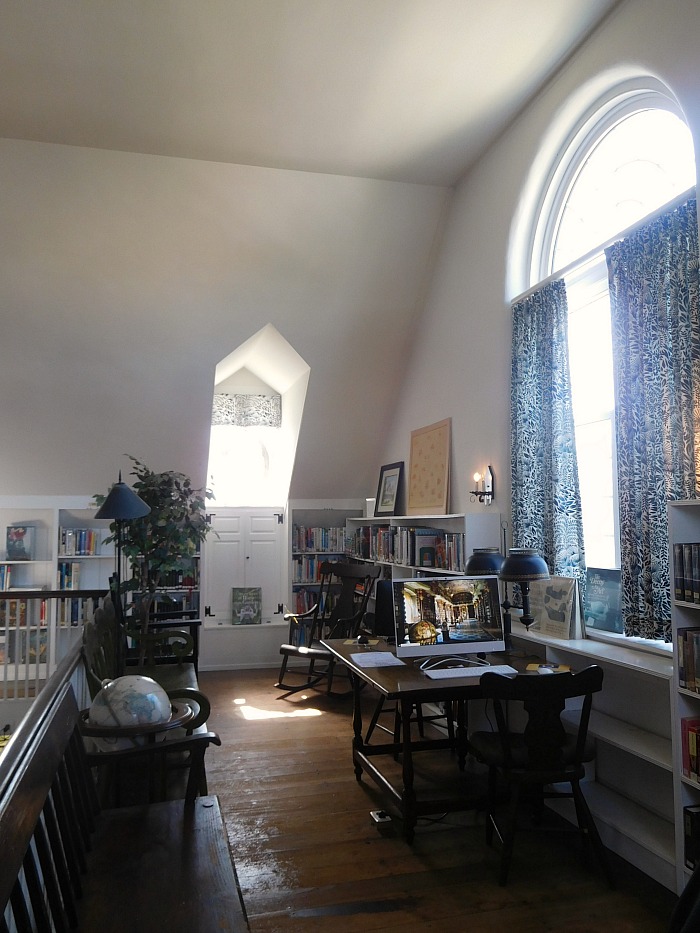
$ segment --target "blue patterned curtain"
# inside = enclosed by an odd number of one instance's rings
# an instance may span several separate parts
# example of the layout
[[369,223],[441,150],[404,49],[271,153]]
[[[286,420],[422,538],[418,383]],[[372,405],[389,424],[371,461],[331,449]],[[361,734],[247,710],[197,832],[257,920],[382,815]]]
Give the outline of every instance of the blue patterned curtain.
[[546,285],[533,294],[513,305],[511,405],[511,453],[513,542],[514,546],[533,547],[544,557],[552,574],[578,578],[582,592],[585,581],[585,563],[581,504],[578,477],[568,351],[568,311],[564,281],[560,280]]
[[621,546],[621,606],[625,634],[649,638],[671,639],[667,500],[698,497],[696,466],[700,461],[700,282],[698,270],[698,231],[696,201],[694,197],[685,204],[656,219],[606,250],[611,307],[617,419],[616,423]]

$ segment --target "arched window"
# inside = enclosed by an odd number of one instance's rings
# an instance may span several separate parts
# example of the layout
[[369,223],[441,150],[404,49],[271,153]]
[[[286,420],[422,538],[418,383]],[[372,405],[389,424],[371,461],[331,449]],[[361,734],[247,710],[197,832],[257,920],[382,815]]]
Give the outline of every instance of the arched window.
[[692,136],[673,97],[661,89],[627,85],[617,93],[609,92],[598,106],[590,107],[560,146],[539,196],[529,236],[529,286],[534,287],[551,277],[565,279],[569,317],[569,352],[587,567],[615,570],[620,567],[617,503],[614,418],[615,410],[608,287],[604,247],[623,233],[695,186],[696,173]]

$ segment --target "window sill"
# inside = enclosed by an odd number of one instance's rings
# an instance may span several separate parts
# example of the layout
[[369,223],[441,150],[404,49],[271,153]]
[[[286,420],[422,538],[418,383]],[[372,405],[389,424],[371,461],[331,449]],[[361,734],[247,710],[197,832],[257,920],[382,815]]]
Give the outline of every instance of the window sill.
[[646,652],[659,655],[666,657],[672,657],[673,653],[673,647],[671,643],[665,643],[660,641],[627,636],[617,633],[605,632],[601,630],[588,630],[586,634],[586,638],[592,641],[598,641],[618,645],[642,652]]
[[651,646],[643,639],[636,639],[634,644],[629,644],[632,639],[610,633],[605,639],[597,638],[558,639],[533,631],[527,632],[522,625],[515,623],[512,627],[512,638],[522,643],[537,644],[545,649],[547,657],[559,656],[562,652],[584,658],[593,663],[606,663],[664,679],[671,680],[673,676],[673,658],[671,650],[650,650]]

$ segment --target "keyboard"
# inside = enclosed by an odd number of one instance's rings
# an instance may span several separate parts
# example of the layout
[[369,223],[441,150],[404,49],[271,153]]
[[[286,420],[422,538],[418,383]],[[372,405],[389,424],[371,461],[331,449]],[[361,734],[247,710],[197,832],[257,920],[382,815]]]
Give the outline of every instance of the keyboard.
[[424,672],[430,679],[448,679],[453,678],[466,679],[479,679],[483,673],[512,674],[517,673],[516,669],[511,666],[506,664],[500,665],[472,665],[461,667],[437,668],[425,669]]

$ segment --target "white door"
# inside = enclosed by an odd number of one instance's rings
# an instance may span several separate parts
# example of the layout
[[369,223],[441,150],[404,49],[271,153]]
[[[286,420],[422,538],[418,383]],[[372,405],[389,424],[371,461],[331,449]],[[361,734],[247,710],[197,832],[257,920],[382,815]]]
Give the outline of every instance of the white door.
[[210,624],[231,625],[232,619],[233,587],[259,587],[262,592],[262,622],[281,621],[282,616],[278,608],[284,603],[285,583],[286,538],[284,525],[280,520],[284,509],[222,509],[212,513],[211,529],[204,546],[204,619]]

